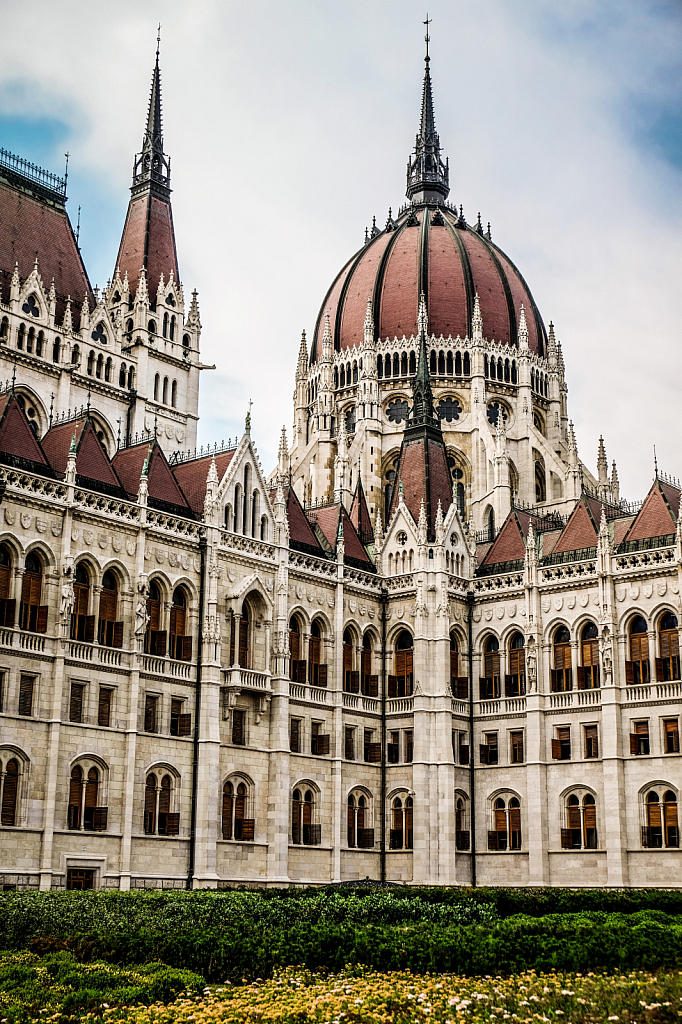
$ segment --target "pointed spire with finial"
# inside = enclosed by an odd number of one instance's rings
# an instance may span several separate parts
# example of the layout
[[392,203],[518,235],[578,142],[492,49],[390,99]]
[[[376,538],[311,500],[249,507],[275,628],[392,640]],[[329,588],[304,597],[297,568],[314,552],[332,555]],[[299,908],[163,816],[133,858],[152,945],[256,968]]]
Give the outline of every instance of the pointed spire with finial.
[[425,503],[422,497],[420,507],[420,511],[417,526],[417,538],[419,544],[425,544],[427,540],[427,523]]
[[439,497],[435,522],[435,529],[436,543],[442,544],[444,540],[444,520],[441,502]]
[[418,316],[417,320],[418,326],[418,333],[428,338],[428,314],[424,292],[422,290],[420,297],[418,308]]
[[325,321],[322,342],[322,349],[321,362],[331,363],[333,358],[333,340],[332,336],[329,311],[325,312]]
[[524,305],[522,302],[520,310],[518,333],[518,346],[520,351],[528,351],[529,347],[529,338]]
[[434,411],[433,393],[431,388],[426,343],[428,332],[428,319],[424,294],[422,293],[419,304],[418,315],[419,341],[419,353],[417,371],[412,383],[413,399],[413,405],[411,417],[408,421],[408,427],[428,425],[435,426],[440,430],[440,423]]
[[407,197],[414,202],[421,203],[432,201],[441,202],[449,195],[449,164],[442,160],[439,136],[436,130],[430,70],[430,59],[428,47],[430,39],[428,28],[430,21],[427,15],[425,70],[423,83],[420,128],[416,138],[415,149],[407,164]]
[[371,296],[368,296],[364,324],[364,343],[366,348],[373,347],[374,345],[374,321]]
[[307,379],[308,356],[306,336],[305,330],[303,329],[300,342],[296,376],[296,380]]
[[472,317],[472,340],[476,342],[481,342],[483,339],[483,327],[479,296],[476,292],[474,302],[474,307]]
[[604,486],[608,484],[608,463],[604,443],[601,434],[599,440],[597,466],[599,486]]
[[610,480],[611,488],[611,496],[613,502],[618,503],[620,499],[620,495],[619,480],[615,460],[613,460],[612,467],[611,482]]
[[549,364],[556,366],[557,364],[557,349],[553,323],[550,320],[549,327],[547,349],[547,356]]
[[163,143],[161,97],[161,76],[159,64],[160,30],[159,25],[155,65],[153,70],[147,121],[141,152],[136,155],[133,172],[133,186],[147,182],[151,182],[168,195],[170,191],[170,159],[164,154]]

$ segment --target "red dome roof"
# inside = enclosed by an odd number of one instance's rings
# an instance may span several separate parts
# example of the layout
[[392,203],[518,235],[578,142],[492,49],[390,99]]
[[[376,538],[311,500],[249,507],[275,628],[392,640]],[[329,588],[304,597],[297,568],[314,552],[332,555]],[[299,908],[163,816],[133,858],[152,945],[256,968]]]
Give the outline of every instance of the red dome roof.
[[509,258],[481,231],[466,225],[453,209],[440,205],[436,208],[423,205],[405,209],[397,220],[376,235],[346,264],[329,289],[318,316],[311,354],[313,362],[321,355],[325,313],[329,312],[336,351],[361,345],[368,296],[372,298],[376,335],[380,339],[417,335],[417,316],[419,297],[423,290],[426,297],[430,334],[465,338],[472,335],[471,323],[475,294],[479,296],[485,338],[516,346],[518,318],[521,304],[525,306],[530,350],[543,355],[546,350],[546,332],[537,307],[523,278]]

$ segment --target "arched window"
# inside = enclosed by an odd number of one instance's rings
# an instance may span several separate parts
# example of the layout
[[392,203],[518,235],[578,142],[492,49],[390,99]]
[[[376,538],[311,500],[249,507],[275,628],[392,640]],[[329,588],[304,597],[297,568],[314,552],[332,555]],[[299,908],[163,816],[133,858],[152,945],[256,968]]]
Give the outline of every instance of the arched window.
[[455,832],[456,842],[456,849],[459,851],[465,851],[470,849],[470,836],[466,813],[466,806],[463,798],[457,797],[455,803],[455,820],[456,828]]
[[106,361],[104,373],[104,378],[106,382],[110,382],[112,375],[112,360],[109,356]]
[[224,526],[226,530],[230,531],[232,527],[233,516],[232,511],[232,507],[228,502],[224,509]]
[[400,797],[395,797],[392,802],[391,811],[391,825],[389,839],[389,849],[413,849],[413,798],[408,796],[404,800]]
[[663,820],[665,840],[666,847],[679,847],[680,844],[679,835],[677,801],[676,795],[673,791],[669,790],[665,792],[663,799]]
[[167,312],[165,312],[163,318],[163,330],[162,328],[163,337],[166,338],[168,334],[169,317]]
[[130,335],[131,335],[133,331],[134,327],[134,323],[132,319],[128,319],[126,325],[126,330],[129,336]]
[[0,625],[10,628],[14,626],[16,602],[10,598],[12,574],[12,558],[9,550],[6,545],[0,545]]
[[153,580],[149,586],[149,592],[146,604],[148,620],[145,636],[145,653],[161,657],[166,655],[166,632],[161,630],[161,595],[157,584]]
[[509,674],[505,679],[505,695],[510,698],[526,694],[525,658],[524,639],[523,634],[518,631],[512,635],[509,647]]
[[340,375],[340,386],[343,388],[346,384],[346,374],[345,367],[346,366],[342,365]]
[[405,377],[408,373],[408,364],[407,353],[403,352],[401,356],[401,376]]
[[394,353],[392,363],[392,374],[394,378],[399,376],[400,363],[399,362],[399,355],[396,353]]
[[184,590],[178,586],[173,593],[169,630],[170,636],[170,657],[175,660],[191,661],[192,653],[192,637],[186,635],[187,623],[186,597]]
[[510,382],[510,364],[509,359],[506,359],[504,365],[504,381],[508,383]]
[[170,340],[174,340],[176,321],[174,314],[170,321],[170,328],[169,332]]
[[249,668],[249,611],[246,605],[243,605],[241,617],[239,621],[238,654],[238,665],[243,668]]
[[19,761],[15,758],[9,758],[2,772],[2,766],[0,762],[0,825],[12,827],[18,823],[18,807],[19,785]]
[[353,365],[353,369],[352,374],[353,372],[352,380],[354,384],[358,382],[358,366],[356,361],[354,361]]
[[659,623],[659,645],[660,657],[656,659],[656,677],[658,681],[680,680],[680,664],[679,643],[678,622],[677,618],[673,613],[668,611],[661,616]]
[[131,365],[128,369],[127,385],[129,390],[132,390],[134,385],[135,371],[133,366]]
[[306,678],[306,661],[302,657],[302,648],[300,623],[298,617],[294,615],[291,618],[289,625],[290,674],[290,679],[294,681],[305,682]]
[[599,652],[598,631],[596,624],[589,621],[583,628],[581,635],[581,664],[578,668],[577,674],[578,678],[578,689],[590,689],[599,688],[600,684]]
[[177,404],[177,380],[173,380],[171,388],[171,405],[174,409]]
[[535,487],[536,503],[543,503],[546,499],[546,476],[544,467],[540,461],[535,461]]
[[470,376],[470,354],[465,351],[463,359],[463,372],[464,376]]
[[521,829],[520,806],[518,798],[514,797],[510,798],[507,805],[505,799],[500,797],[495,800],[493,810],[493,828],[488,833],[488,849],[500,851],[515,850],[521,849],[522,842]]
[[260,522],[260,541],[267,541],[268,537],[268,521],[266,515],[262,515]]
[[164,377],[163,381],[162,396],[162,400],[163,404],[168,404],[168,377]]
[[151,318],[148,322],[148,332],[152,334],[156,334],[157,328],[156,322],[152,319]]
[[488,540],[491,542],[495,539],[495,520],[494,511],[491,506],[488,512],[486,525],[487,525]]
[[39,556],[34,552],[30,552],[25,558],[25,569],[22,581],[20,611],[20,628],[25,631],[43,633],[47,632],[47,607],[40,604],[42,588],[42,566]]
[[409,357],[409,371],[410,375],[416,375],[416,356],[414,351],[411,351]]
[[26,346],[26,351],[31,354],[33,353],[35,336],[35,329],[32,325],[28,331]]
[[448,376],[453,376],[453,356],[451,352],[448,352],[446,358],[446,371]]
[[437,372],[437,355],[435,350],[431,350],[430,354],[430,358],[429,369],[431,375],[435,376]]
[[516,361],[512,359],[511,370],[511,384],[517,384],[518,379],[517,376],[517,370]]
[[242,497],[241,484],[235,484],[234,507],[234,526],[233,528],[235,533],[239,533],[242,509]]
[[495,636],[489,636],[485,643],[483,663],[484,676],[480,678],[480,700],[498,699],[501,694],[499,641]]
[[100,774],[97,768],[93,766],[89,768],[86,775],[81,765],[74,765],[71,772],[67,816],[68,830],[106,831],[107,825],[107,807],[99,807],[100,783]]
[[243,485],[244,489],[244,495],[242,511],[242,532],[245,537],[248,533],[249,517],[249,502],[248,497],[250,489],[250,484],[251,470],[250,465],[247,464],[244,469]]
[[588,793],[583,796],[582,803],[579,795],[574,793],[569,796],[566,802],[565,811],[566,827],[561,829],[561,844],[563,849],[597,849],[598,844],[597,837],[596,808],[594,796]]
[[169,774],[164,774],[160,781],[154,773],[150,773],[146,778],[144,808],[144,833],[149,834],[157,834],[163,836],[174,836],[179,834],[179,813],[171,811],[173,791],[173,780]]
[[671,790],[667,790],[662,793],[652,789],[646,796],[644,805],[645,819],[645,824],[642,828],[642,843],[644,847],[656,849],[665,846],[669,848],[679,847],[679,835],[677,801],[676,794]]
[[71,770],[67,819],[68,828],[71,830],[76,830],[80,829],[81,819],[83,771],[80,766],[76,765]]
[[41,358],[43,354],[44,342],[44,331],[40,330],[37,337],[36,344],[36,355]]
[[123,647],[123,621],[116,622],[118,592],[117,591],[117,581],[114,573],[108,570],[102,577],[102,588],[100,594],[98,630],[98,643],[103,646],[118,648]]
[[251,536],[255,538],[257,536],[256,525],[258,521],[260,498],[258,490],[253,491],[251,503],[251,528],[250,532]]
[[407,630],[401,630],[396,640],[394,661],[395,665],[395,675],[388,675],[388,697],[403,697],[412,695],[413,689],[413,637]]
[[642,616],[638,615],[631,620],[629,631],[630,637],[630,660],[626,662],[626,682],[633,685],[646,684],[650,682],[649,648],[647,632],[648,628],[646,620]]
[[126,364],[122,363],[120,367],[119,374],[119,386],[123,388],[126,384]]
[[78,365],[80,362],[80,350],[78,345],[74,345],[72,353],[71,361],[72,365]]
[[311,626],[311,632],[309,642],[309,662],[308,681],[311,685],[323,687],[327,687],[327,665],[321,663],[322,645],[322,632],[321,625],[319,620],[314,620]]
[[17,342],[17,349],[22,350],[24,349],[25,339],[25,331],[26,333],[25,324],[21,323],[18,331]]
[[452,696],[457,699],[464,700],[468,699],[468,678],[465,672],[465,666],[460,664],[459,646],[456,634],[450,633],[450,683]]
[[445,356],[443,351],[440,351],[438,358],[438,375],[443,376],[445,375]]
[[661,848],[663,841],[662,831],[661,808],[658,792],[650,792],[647,797],[646,812],[647,810],[647,824],[648,840],[644,845],[653,848]]
[[551,692],[559,692],[572,690],[572,658],[570,636],[569,630],[564,626],[559,626],[555,632],[553,644],[554,648],[554,667],[551,671]]
[[383,357],[380,353],[377,357],[377,375],[379,379],[383,378]]
[[70,633],[71,639],[83,642],[92,642],[94,638],[94,627],[95,617],[89,614],[90,583],[89,576],[86,566],[81,562],[76,566],[74,580],[74,604],[71,616],[71,626]]
[[183,334],[182,344],[184,349],[188,351],[191,345],[191,340],[189,334]]
[[222,824],[222,836],[224,840],[253,841],[255,820],[248,817],[248,793],[246,785],[242,782],[238,782],[235,794],[232,782],[228,780],[223,787]]
[[104,362],[103,355],[100,353],[97,358],[96,365],[96,375],[97,379],[102,379],[103,375],[103,370]]
[[347,826],[347,843],[349,847],[355,847],[363,849],[368,849],[374,847],[374,829],[369,827],[369,801],[364,793],[356,794],[351,793],[348,797]]
[[9,321],[7,316],[4,316],[0,322],[0,343],[6,343],[8,339],[9,331]]
[[316,808],[315,803],[315,795],[311,789],[306,789],[302,796],[301,790],[297,788],[293,791],[292,804],[292,840],[293,844],[314,845],[319,845],[321,841],[321,825],[314,821]]
[[353,671],[354,651],[354,638],[352,630],[346,629],[343,634],[343,648],[342,652],[343,668],[343,688],[345,692],[352,693],[359,693],[360,689],[360,676],[359,672]]
[[377,698],[379,694],[378,691],[378,675],[372,675],[372,638],[369,633],[365,633],[363,639],[361,655],[361,691],[364,696]]

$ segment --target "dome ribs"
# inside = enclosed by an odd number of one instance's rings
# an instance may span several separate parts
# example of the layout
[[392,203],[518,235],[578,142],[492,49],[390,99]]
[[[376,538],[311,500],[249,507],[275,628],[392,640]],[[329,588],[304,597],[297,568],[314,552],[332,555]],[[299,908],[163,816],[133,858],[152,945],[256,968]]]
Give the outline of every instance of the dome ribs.
[[[428,268],[429,246],[429,235],[430,217],[427,210],[425,209],[420,227],[419,246],[420,246],[419,261],[418,296],[424,295],[428,311],[428,287],[429,279]],[[431,329],[430,333],[434,333]]]
[[379,337],[385,338],[417,336],[417,313],[419,298],[419,256],[420,228],[405,227],[400,231],[387,263],[380,299]]
[[464,331],[461,337],[472,337],[472,320],[475,291],[470,260],[456,228],[449,217],[445,217],[445,223],[459,255],[463,278],[464,291],[466,304],[466,322]]
[[334,279],[326,294],[317,318],[311,349],[310,362],[315,362],[322,351],[322,336],[324,328],[324,314],[330,310],[330,318],[334,325],[334,350],[339,351],[339,336],[336,330],[336,314],[338,309],[339,297],[347,275],[356,259],[363,250],[361,250],[350,258]]
[[479,294],[483,324],[484,336],[489,340],[494,340],[500,343],[513,344],[514,339],[510,327],[510,318],[513,314],[513,301],[499,263],[478,234],[467,229],[457,229],[470,260],[475,292]]
[[381,261],[392,237],[392,233],[382,232],[366,248],[361,257],[355,264],[346,279],[338,307],[339,340],[342,349],[361,348],[364,336],[364,320],[368,296],[372,295]]
[[372,292],[372,303],[374,324],[379,326],[379,332],[378,336],[381,337],[380,330],[381,300],[384,278],[389,257],[403,229],[399,228],[392,233],[391,238],[382,256]]
[[[532,351],[536,351],[540,355],[546,355],[546,334],[543,322],[536,304],[523,276],[516,266],[503,251],[491,241],[487,243],[491,249],[495,250],[498,259],[503,266],[506,279],[513,282],[516,278],[521,288],[516,296],[514,294],[515,312],[520,309],[521,301],[527,310],[532,309],[533,313],[533,318],[531,322],[526,324],[529,328],[529,346]],[[533,334],[533,325],[535,329],[535,338]]]

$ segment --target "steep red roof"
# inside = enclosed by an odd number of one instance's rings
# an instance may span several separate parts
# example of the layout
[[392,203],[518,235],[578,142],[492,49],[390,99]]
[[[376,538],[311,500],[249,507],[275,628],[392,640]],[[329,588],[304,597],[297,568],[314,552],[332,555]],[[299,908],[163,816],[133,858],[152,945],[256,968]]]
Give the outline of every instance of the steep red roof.
[[[297,496],[293,488],[286,488],[285,493],[287,519],[288,523],[291,547],[297,550],[301,550],[319,557],[325,557],[325,552],[318,540],[308,520]],[[271,494],[271,501],[274,501],[274,490]]]
[[306,515],[310,522],[318,526],[325,538],[333,554],[336,554],[339,523],[340,519],[343,523],[344,545],[344,561],[350,560],[361,567],[371,571],[374,567],[343,504],[334,504],[318,508],[307,510]]
[[126,449],[122,449],[114,456],[113,465],[127,493],[131,496],[137,496],[139,489],[140,479],[145,459],[149,454],[148,477],[148,496],[150,503],[159,502],[167,506],[172,506],[172,512],[193,517],[193,512],[180,486],[174,476],[163,452],[158,443],[152,441],[142,443]]
[[42,445],[46,455],[56,475],[63,477],[67,466],[67,461],[72,439],[75,434],[76,444],[76,473],[81,477],[96,484],[104,484],[107,489],[114,488],[120,491],[122,497],[125,492],[89,417],[85,416],[79,420],[58,424],[50,428],[42,439]]
[[161,273],[167,284],[172,270],[176,283],[180,281],[179,276],[172,213],[170,202],[157,197],[148,190],[139,195],[132,197],[130,201],[117,258],[117,263],[122,279],[127,271],[131,293],[136,291],[141,269],[145,266],[149,293],[155,299]]
[[217,453],[213,456],[208,456],[177,464],[172,467],[172,471],[193,511],[197,515],[203,515],[206,492],[206,482],[211,463],[211,458],[215,456],[216,468],[218,477],[221,481],[232,460],[236,449],[229,451]]
[[[440,500],[443,517],[452,503],[452,484],[444,446],[430,438],[422,438],[403,442],[397,470],[398,486],[394,488],[390,512],[391,517],[399,504],[400,494],[399,484],[402,480],[404,501],[416,523],[419,518],[422,499],[425,503],[429,536],[434,534],[438,504]],[[426,462],[428,457],[428,473]]]
[[624,539],[627,542],[669,535],[674,533],[676,529],[676,515],[679,511],[679,502],[680,492],[656,479],[653,484],[638,514],[632,524]]
[[369,544],[373,539],[373,532],[370,515],[362,483],[359,477],[358,481],[351,505],[350,516],[352,522],[363,544]]
[[10,393],[1,397],[0,414],[0,461],[12,464],[14,459],[26,460],[36,472],[43,473],[52,476],[51,468],[38,438],[34,433],[26,416],[19,403],[15,394]]
[[498,535],[488,551],[481,565],[490,565],[499,563],[524,560],[526,551],[525,538],[517,515],[513,509],[502,526]]
[[58,324],[62,323],[68,295],[72,300],[72,318],[76,331],[80,326],[80,307],[87,294],[91,308],[96,304],[92,291],[63,202],[42,198],[41,190],[22,176],[0,168],[0,302],[9,303],[11,279],[17,262],[21,284],[32,273],[37,256],[39,263],[38,272],[48,292],[53,278],[57,297],[55,317]]
[[[557,554],[596,546],[601,515],[601,505],[594,500],[588,499],[583,495],[574,509],[552,553]],[[595,516],[591,506],[598,506],[599,514]]]
[[479,295],[485,337],[507,344],[516,345],[520,306],[525,306],[530,350],[545,353],[546,334],[539,312],[524,279],[511,261],[491,240],[460,220],[455,212],[445,207],[440,210],[444,224],[432,223],[432,211],[425,207],[416,209],[409,207],[385,230],[377,233],[346,265],[329,290],[320,309],[311,350],[311,361],[321,355],[325,313],[329,312],[336,350],[348,349],[362,342],[367,297],[371,297],[377,334],[380,339],[416,335],[419,295],[425,293],[431,335],[471,337],[471,320],[475,295]]

